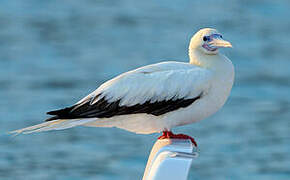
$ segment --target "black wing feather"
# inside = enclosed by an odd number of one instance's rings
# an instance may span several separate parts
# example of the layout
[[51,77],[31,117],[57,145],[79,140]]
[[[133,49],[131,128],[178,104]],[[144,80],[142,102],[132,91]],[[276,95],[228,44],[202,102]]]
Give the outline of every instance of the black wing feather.
[[184,108],[190,105],[194,102],[202,97],[202,92],[199,96],[189,99],[183,99],[185,98],[178,99],[172,98],[174,99],[168,100],[158,101],[151,104],[150,100],[142,104],[138,104],[133,106],[120,106],[120,100],[113,102],[108,102],[104,97],[91,106],[90,100],[81,104],[77,104],[70,107],[58,110],[47,112],[48,115],[55,115],[45,121],[49,121],[59,119],[68,119],[91,118],[109,118],[118,115],[126,115],[131,114],[144,113],[151,114],[157,116],[176,110],[180,108]]

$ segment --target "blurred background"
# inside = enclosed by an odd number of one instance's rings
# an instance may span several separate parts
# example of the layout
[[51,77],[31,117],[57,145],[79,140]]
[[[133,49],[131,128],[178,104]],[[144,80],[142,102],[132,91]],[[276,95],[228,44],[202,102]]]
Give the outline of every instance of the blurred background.
[[205,27],[214,27],[223,33],[225,39],[230,40],[235,48],[223,51],[234,63],[236,70],[236,80],[230,97],[223,109],[213,116],[197,124],[176,128],[175,132],[186,133],[196,138],[200,149],[200,157],[193,162],[189,179],[204,180],[246,179],[281,180],[290,178],[290,110],[290,98],[289,94],[290,80],[290,50],[290,20],[290,0],[267,1],[253,0],[208,0],[185,0],[181,1],[155,0],[140,1],[128,0],[96,0],[44,1],[34,0],[20,1],[2,0],[0,8],[0,172],[0,180],[117,180],[130,180],[141,179],[151,147],[159,134],[147,135],[138,135],[118,129],[111,129],[80,127],[66,130],[19,136],[14,138],[6,134],[8,131],[40,123],[46,118],[45,112],[73,104],[107,80],[121,73],[141,66],[166,60],[188,61],[187,50],[190,37],[199,29]]

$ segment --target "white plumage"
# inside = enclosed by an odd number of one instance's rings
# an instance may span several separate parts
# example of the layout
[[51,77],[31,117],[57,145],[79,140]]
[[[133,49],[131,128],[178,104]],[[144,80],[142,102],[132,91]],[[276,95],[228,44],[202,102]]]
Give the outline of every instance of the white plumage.
[[[176,98],[186,98],[186,99],[198,96],[202,90],[207,88],[209,79],[211,76],[209,71],[188,63],[174,62],[164,62],[155,64],[139,68],[135,70],[124,73],[109,81],[100,86],[99,88],[83,100],[96,96],[97,94],[103,94],[91,102],[92,105],[104,96],[109,102],[113,102],[121,98],[120,106],[132,106],[138,104],[142,104],[149,100],[153,103],[157,101],[168,100]],[[79,103],[82,103],[82,99]]]
[[[223,106],[230,93],[234,78],[234,69],[230,60],[219,53],[218,48],[223,47],[231,47],[230,43],[222,39],[221,36],[215,29],[205,28],[196,33],[192,38],[190,43],[189,50],[190,63],[174,62],[163,62],[142,67],[122,74],[103,84],[93,92],[75,104],[69,113],[75,111],[83,111],[79,114],[73,113],[76,118],[62,118],[63,115],[59,115],[60,118],[37,125],[14,131],[14,133],[27,133],[70,128],[76,126],[116,127],[128,130],[132,132],[145,134],[169,130],[176,126],[188,124],[204,119],[214,113]],[[124,110],[118,114],[112,115],[101,116],[98,109],[97,114],[91,113],[95,110],[89,109],[86,113],[86,107],[94,107],[99,108],[97,104],[104,100],[108,106],[117,102],[118,107],[114,108],[118,111],[123,107],[128,107],[128,113]],[[165,110],[158,114],[154,113],[149,110],[139,110],[144,103],[147,109],[156,104],[164,101]],[[192,103],[185,105],[182,103],[192,99]],[[132,107],[136,107],[133,112]],[[176,102],[180,103],[177,107]],[[162,107],[157,107],[163,110]]]

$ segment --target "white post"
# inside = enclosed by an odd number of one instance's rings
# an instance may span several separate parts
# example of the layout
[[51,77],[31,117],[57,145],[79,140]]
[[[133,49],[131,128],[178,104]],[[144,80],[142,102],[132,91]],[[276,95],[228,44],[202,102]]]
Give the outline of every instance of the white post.
[[195,148],[191,141],[184,139],[164,139],[156,141],[153,147],[150,154],[146,167],[143,177],[143,180],[187,180],[187,178],[192,161],[192,159],[198,156],[198,152],[193,152]]

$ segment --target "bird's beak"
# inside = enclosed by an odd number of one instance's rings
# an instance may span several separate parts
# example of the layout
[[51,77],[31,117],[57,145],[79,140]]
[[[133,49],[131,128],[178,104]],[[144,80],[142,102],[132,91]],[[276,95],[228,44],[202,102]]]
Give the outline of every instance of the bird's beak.
[[214,37],[210,43],[209,44],[211,47],[216,48],[224,48],[222,47],[227,48],[232,48],[232,44],[229,42],[225,40],[224,40],[220,37]]

